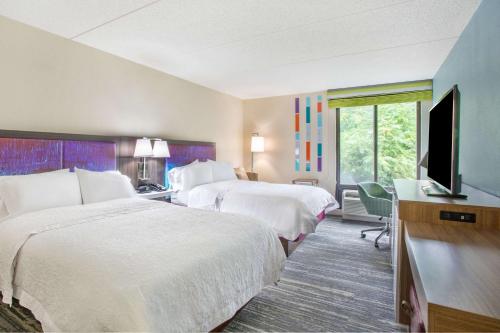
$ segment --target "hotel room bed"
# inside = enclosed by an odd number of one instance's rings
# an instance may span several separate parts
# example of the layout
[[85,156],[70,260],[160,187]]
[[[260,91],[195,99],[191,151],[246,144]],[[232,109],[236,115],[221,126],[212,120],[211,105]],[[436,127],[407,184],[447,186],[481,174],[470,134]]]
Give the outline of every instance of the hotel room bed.
[[284,264],[285,256],[279,240],[272,230],[260,222],[248,217],[197,210],[143,199],[128,198],[91,204],[47,209],[23,214],[0,221],[0,290],[3,294],[3,302],[10,303],[12,297],[19,299],[21,304],[30,309],[46,331],[208,331],[228,320],[246,303],[267,285],[277,281]]
[[332,195],[322,188],[302,185],[279,184],[241,180],[226,180],[196,186],[187,193],[182,193],[180,197],[187,198],[187,203],[189,207],[243,214],[263,221],[268,225],[281,237],[290,241],[296,240],[302,235],[314,232],[317,224],[324,218],[325,214],[338,208],[338,203]]

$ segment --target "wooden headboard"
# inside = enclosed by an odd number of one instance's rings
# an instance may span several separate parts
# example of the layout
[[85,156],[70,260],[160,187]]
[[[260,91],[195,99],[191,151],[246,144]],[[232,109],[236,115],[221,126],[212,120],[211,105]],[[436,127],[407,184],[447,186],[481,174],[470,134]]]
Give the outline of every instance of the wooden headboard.
[[[97,136],[87,135],[0,130],[0,176],[11,175],[29,174],[74,167],[97,171],[114,170],[118,169],[132,179],[133,185],[137,186],[138,159],[134,158],[133,154],[137,137]],[[166,159],[161,158],[149,158],[148,160],[151,182],[168,185],[166,178],[167,171],[175,167],[186,165],[197,159],[204,162],[208,159],[216,160],[216,144],[211,142],[185,141],[163,139],[168,141],[171,157]]]

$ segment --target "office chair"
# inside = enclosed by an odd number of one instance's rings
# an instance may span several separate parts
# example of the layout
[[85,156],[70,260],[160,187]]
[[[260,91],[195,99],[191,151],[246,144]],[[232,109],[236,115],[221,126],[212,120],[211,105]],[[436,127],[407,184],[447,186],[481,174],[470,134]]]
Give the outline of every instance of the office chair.
[[380,216],[379,220],[382,220],[384,217],[387,218],[385,226],[381,227],[366,229],[361,231],[361,239],[366,237],[366,232],[373,231],[382,231],[375,240],[374,246],[378,248],[378,241],[384,234],[389,235],[390,231],[390,223],[389,218],[391,217],[392,209],[392,194],[384,189],[380,184],[373,182],[365,182],[357,184],[360,199],[368,213],[368,214]]

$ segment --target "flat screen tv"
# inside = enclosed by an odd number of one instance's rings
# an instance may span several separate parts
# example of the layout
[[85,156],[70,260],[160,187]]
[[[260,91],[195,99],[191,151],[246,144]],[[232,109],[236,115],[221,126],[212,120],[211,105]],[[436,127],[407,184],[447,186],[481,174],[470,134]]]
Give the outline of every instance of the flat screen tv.
[[[437,186],[437,191],[433,195],[456,196],[460,197],[460,178],[458,173],[459,133],[459,91],[455,84],[439,101],[430,111],[429,127],[428,156],[427,164],[428,176]],[[428,193],[430,196],[434,193]]]

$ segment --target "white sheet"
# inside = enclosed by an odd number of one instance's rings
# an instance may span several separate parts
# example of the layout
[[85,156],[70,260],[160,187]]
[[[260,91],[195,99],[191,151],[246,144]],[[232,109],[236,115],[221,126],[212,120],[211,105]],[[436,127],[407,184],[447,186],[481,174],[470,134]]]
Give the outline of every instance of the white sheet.
[[332,195],[322,188],[302,185],[276,184],[270,183],[239,180],[234,180],[201,185],[189,191],[189,198],[188,203],[190,207],[242,214],[260,219],[273,228],[278,235],[289,240],[295,240],[300,234],[314,233],[317,223],[317,216],[324,211],[329,212],[339,207],[338,203]]
[[4,302],[9,302],[13,294],[20,298],[21,304],[30,308],[41,322],[45,331],[61,330],[66,331],[207,331],[227,320],[265,286],[278,280],[285,258],[280,242],[272,230],[261,223],[250,218],[229,214],[220,214],[141,199],[118,199],[94,204],[43,210],[4,220],[0,225],[0,289],[4,296]]

